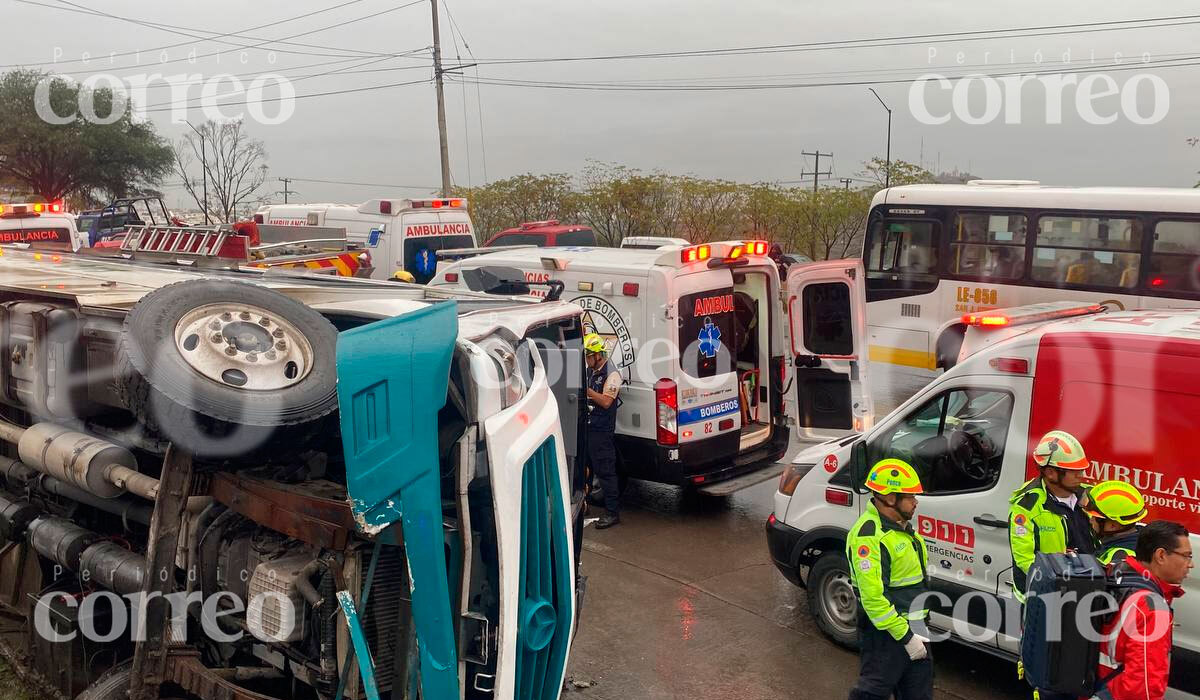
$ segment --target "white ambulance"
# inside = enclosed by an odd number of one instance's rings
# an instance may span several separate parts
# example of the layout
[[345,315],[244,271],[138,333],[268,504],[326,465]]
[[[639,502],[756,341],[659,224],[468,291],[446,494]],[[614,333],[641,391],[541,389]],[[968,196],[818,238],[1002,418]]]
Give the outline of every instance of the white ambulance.
[[277,204],[264,206],[253,216],[256,223],[272,225],[314,226],[345,228],[348,241],[370,249],[375,266],[373,278],[389,279],[398,271],[408,272],[417,283],[427,283],[437,270],[437,252],[444,249],[468,248],[476,246],[473,225],[468,212],[468,201],[461,198],[435,198],[431,199],[372,199],[358,205],[323,204]]
[[462,259],[444,266],[430,283],[508,294],[558,295],[583,307],[585,331],[605,336],[612,361],[624,377],[616,436],[623,476],[704,488],[708,493],[726,493],[767,477],[761,471],[776,464],[785,452],[792,424],[807,432],[862,430],[871,418],[871,405],[866,393],[864,276],[858,260],[839,260],[794,267],[783,281],[764,241],[734,241],[648,250],[595,247],[518,248]]
[[27,244],[34,248],[73,252],[87,246],[86,237],[81,235],[77,227],[75,217],[65,211],[65,205],[60,201],[45,203],[28,203],[0,204],[0,244]]
[[[1200,484],[1195,467],[1195,433],[1200,404],[1200,310],[1107,311],[1102,306],[1059,302],[965,315],[968,330],[958,363],[862,435],[829,442],[801,452],[782,476],[766,531],[772,560],[787,579],[807,589],[810,610],[820,628],[835,641],[851,647],[856,643],[856,603],[845,556],[845,537],[870,497],[861,488],[868,466],[885,457],[903,458],[917,469],[924,487],[913,524],[926,539],[931,587],[938,595],[931,609],[931,626],[955,633],[953,639],[1015,660],[1019,649],[1019,615],[1011,615],[1012,561],[1008,543],[1009,496],[1038,471],[1029,454],[1042,435],[1055,428],[1079,437],[1092,464],[1084,478],[1090,483],[1117,478],[1137,486],[1147,497],[1151,519],[1171,519],[1200,534]],[[1200,697],[1200,596],[1188,595],[1177,601],[1171,686]]]

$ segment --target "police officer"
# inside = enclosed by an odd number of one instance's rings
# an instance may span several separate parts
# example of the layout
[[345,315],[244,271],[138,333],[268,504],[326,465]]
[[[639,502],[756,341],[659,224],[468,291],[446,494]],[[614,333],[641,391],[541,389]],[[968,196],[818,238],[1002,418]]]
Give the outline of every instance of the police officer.
[[1027,482],[1014,492],[1010,499],[1009,538],[1013,564],[1013,595],[1024,605],[1028,572],[1036,553],[1062,553],[1070,549],[1080,553],[1093,554],[1096,550],[1096,542],[1086,510],[1089,502],[1087,493],[1082,487],[1082,474],[1090,466],[1080,442],[1068,432],[1056,430],[1045,434],[1034,449],[1033,458],[1042,475]]
[[609,360],[604,340],[597,333],[587,333],[584,339],[585,360],[589,370],[586,389],[589,409],[587,443],[591,470],[598,479],[602,489],[606,512],[596,524],[597,529],[604,529],[619,524],[619,490],[614,439],[617,409],[620,404],[618,396],[621,388],[621,376]]
[[1089,505],[1084,509],[1092,519],[1092,524],[1099,541],[1097,559],[1106,566],[1119,563],[1127,557],[1134,555],[1140,527],[1138,523],[1148,516],[1144,496],[1133,486],[1123,481],[1111,480],[1096,484],[1089,492]]
[[916,494],[924,493],[919,478],[912,466],[899,459],[883,459],[870,470],[865,486],[874,493],[864,512],[851,529],[847,545],[847,556],[852,582],[858,594],[858,627],[861,646],[860,677],[848,700],[886,700],[894,695],[899,700],[923,700],[932,698],[933,673],[927,638],[913,631],[909,624],[920,621],[918,629],[923,632],[928,609],[913,609],[918,597],[927,590],[927,555],[923,538],[914,530],[911,523],[917,504]]

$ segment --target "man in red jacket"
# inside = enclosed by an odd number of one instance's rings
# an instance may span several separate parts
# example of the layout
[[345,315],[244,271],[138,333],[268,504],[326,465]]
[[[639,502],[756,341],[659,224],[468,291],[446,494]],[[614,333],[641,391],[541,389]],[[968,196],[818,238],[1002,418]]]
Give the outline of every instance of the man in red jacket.
[[1110,674],[1115,667],[1121,669],[1096,696],[1104,700],[1162,700],[1167,689],[1172,643],[1173,612],[1170,604],[1184,592],[1181,585],[1193,565],[1188,529],[1177,523],[1159,520],[1151,523],[1139,533],[1133,557],[1128,557],[1113,571],[1128,591],[1114,619],[1105,630],[1106,640],[1101,658],[1101,677]]

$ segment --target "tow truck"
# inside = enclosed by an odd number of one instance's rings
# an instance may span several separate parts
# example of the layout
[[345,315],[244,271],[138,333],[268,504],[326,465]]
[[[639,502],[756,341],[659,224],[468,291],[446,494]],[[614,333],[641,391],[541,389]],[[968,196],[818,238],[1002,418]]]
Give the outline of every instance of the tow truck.
[[581,308],[565,301],[531,305],[484,294],[247,266],[248,240],[225,231],[192,231],[163,236],[155,245],[131,243],[128,256],[102,257],[0,245],[0,538],[0,605],[26,623],[23,643],[0,639],[0,653],[61,696],[105,700],[187,696],[212,700],[283,698],[558,698],[582,593],[578,572],[583,486],[576,437],[582,397]]

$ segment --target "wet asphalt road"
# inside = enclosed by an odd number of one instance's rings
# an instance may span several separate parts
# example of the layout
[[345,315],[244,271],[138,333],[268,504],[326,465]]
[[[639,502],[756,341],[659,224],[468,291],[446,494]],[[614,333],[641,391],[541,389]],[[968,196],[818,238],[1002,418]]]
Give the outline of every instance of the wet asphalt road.
[[[682,699],[761,700],[780,698],[845,698],[857,677],[858,657],[826,640],[810,617],[805,592],[785,580],[772,565],[766,546],[764,523],[771,511],[774,479],[724,498],[699,497],[676,488],[634,481],[626,491],[621,525],[605,531],[587,527],[581,564],[587,583],[587,593],[569,667],[568,696],[598,700]],[[1011,663],[948,642],[935,645],[935,697],[989,700],[1028,697]],[[873,390],[881,416],[921,383],[908,377],[900,390]]]

